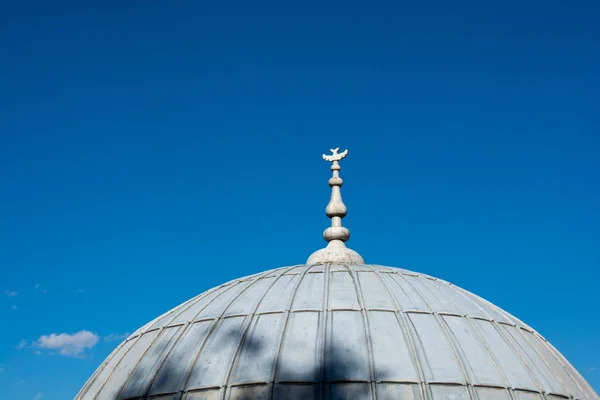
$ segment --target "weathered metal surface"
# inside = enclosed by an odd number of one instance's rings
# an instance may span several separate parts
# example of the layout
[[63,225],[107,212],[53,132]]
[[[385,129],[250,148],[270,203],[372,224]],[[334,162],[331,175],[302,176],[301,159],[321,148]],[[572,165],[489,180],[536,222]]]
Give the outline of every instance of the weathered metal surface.
[[443,281],[402,269],[365,265],[326,264],[280,268],[230,282],[202,294],[157,318],[135,332],[112,353],[77,395],[76,400],[107,399],[207,400],[316,399],[497,399],[532,400],[564,398],[598,400],[598,396],[565,358],[535,331],[513,316],[475,295]]

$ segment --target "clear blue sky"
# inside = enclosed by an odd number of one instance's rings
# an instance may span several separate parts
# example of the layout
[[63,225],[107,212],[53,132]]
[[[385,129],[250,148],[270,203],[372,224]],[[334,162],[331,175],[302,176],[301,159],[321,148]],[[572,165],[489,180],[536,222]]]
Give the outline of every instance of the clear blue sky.
[[600,4],[596,1],[448,1],[409,2],[198,2],[103,1],[97,2],[3,1],[0,14],[0,398],[58,400],[71,399],[99,364],[119,342],[119,337],[188,299],[227,280],[272,268],[304,262],[310,253],[322,246],[330,171],[320,155],[332,147],[350,148],[350,156],[342,163],[343,195],[350,212],[344,223],[354,232],[349,244],[369,262],[405,268],[443,278],[492,301],[540,331],[600,392],[600,113]]

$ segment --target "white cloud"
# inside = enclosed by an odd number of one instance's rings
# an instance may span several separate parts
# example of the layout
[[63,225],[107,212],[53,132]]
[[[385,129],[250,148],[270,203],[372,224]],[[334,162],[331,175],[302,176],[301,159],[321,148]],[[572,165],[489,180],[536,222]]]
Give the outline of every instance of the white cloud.
[[43,335],[33,344],[37,347],[50,350],[58,350],[60,355],[65,356],[77,356],[82,354],[87,349],[89,349],[96,345],[99,339],[98,335],[89,331],[83,330],[73,334],[62,333],[58,334],[53,333],[49,335]]
[[42,293],[46,293],[48,289],[42,288],[40,284],[37,284],[33,287],[38,290]]
[[18,296],[18,292],[14,291],[5,290],[5,292],[4,292],[6,296],[10,297],[14,297]]
[[34,397],[33,400],[39,400],[43,397],[43,393],[42,392],[38,392]]
[[36,355],[40,355],[43,353],[40,351],[35,351],[34,354]]
[[18,306],[16,305],[12,305],[11,308],[13,310],[17,310],[18,308]]
[[118,341],[122,341],[129,337],[130,333],[129,332],[125,332],[127,333],[119,334],[113,333],[108,335],[104,337],[104,341],[109,342]]
[[22,349],[28,346],[28,344],[29,344],[27,340],[21,340],[19,344],[17,345],[17,349]]

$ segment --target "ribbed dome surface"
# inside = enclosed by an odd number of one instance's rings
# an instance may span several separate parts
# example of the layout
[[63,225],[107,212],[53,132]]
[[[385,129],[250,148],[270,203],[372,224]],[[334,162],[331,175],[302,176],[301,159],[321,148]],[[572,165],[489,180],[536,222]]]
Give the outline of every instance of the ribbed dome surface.
[[404,270],[381,266],[336,264],[280,268],[229,282],[202,294],[161,316],[135,332],[112,353],[84,386],[76,399],[158,399],[162,400],[321,399],[508,399],[521,400],[571,398],[597,400],[598,396],[561,354],[537,333],[516,318],[477,296],[441,280]]

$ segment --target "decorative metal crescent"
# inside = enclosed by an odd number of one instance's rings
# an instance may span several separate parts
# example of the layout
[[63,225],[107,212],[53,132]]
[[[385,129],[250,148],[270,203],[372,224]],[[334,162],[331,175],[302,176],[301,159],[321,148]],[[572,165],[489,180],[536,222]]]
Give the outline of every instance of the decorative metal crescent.
[[340,148],[339,147],[334,149],[329,149],[332,153],[332,155],[327,155],[323,154],[323,159],[330,162],[339,161],[344,158],[348,154],[348,150],[347,149],[341,153],[338,153],[338,152]]

